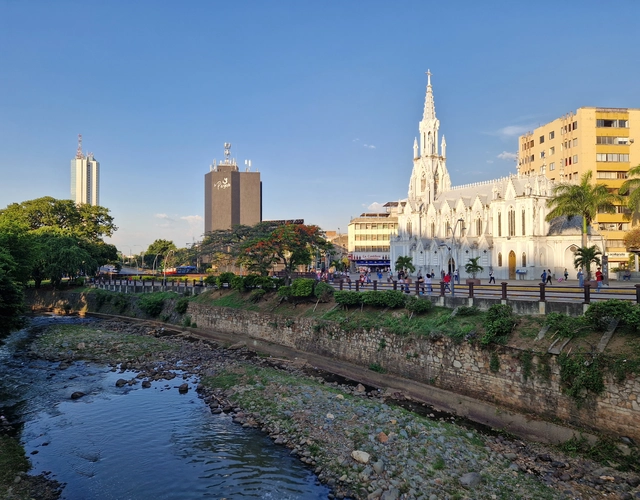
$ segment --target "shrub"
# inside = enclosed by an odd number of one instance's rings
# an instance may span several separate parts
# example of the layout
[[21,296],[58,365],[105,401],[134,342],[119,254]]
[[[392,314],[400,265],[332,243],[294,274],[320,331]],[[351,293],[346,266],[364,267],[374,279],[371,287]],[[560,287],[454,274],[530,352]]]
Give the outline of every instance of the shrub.
[[320,281],[315,284],[314,290],[314,294],[317,299],[321,302],[329,302],[333,296],[335,291],[333,287],[327,283]]
[[232,289],[237,290],[241,292],[245,292],[247,288],[246,285],[245,278],[241,276],[235,276],[231,279],[230,286]]
[[602,358],[595,356],[588,356],[583,353],[578,353],[571,355],[562,352],[557,359],[560,369],[560,381],[565,393],[572,397],[579,403],[583,400],[588,392],[599,394],[604,390],[604,380],[602,366]]
[[367,291],[363,292],[360,292],[362,297],[361,298],[363,304],[368,306],[381,308],[386,307],[386,300],[383,291]]
[[217,285],[217,281],[218,277],[211,275],[208,276],[203,279],[205,280],[203,280],[206,285]]
[[294,297],[304,298],[305,297],[311,297],[313,293],[314,286],[317,280],[310,278],[298,278],[294,279],[291,285],[291,296]]
[[475,306],[459,306],[458,309],[457,316],[472,316],[480,313],[479,309]]
[[485,315],[483,322],[485,333],[481,339],[481,343],[485,345],[495,342],[500,343],[505,343],[509,335],[512,331],[516,323],[511,306],[500,304],[495,304],[489,308]]
[[221,273],[216,279],[216,286],[219,288],[224,288],[225,284],[230,287],[231,285],[231,281],[235,275],[234,273],[228,272],[224,272],[226,273]]
[[433,306],[431,301],[414,296],[406,298],[405,308],[410,311],[416,314],[422,314],[430,311]]
[[252,290],[250,294],[249,295],[249,300],[254,303],[257,303],[266,295],[267,291],[261,288],[257,288],[257,289]]
[[287,299],[292,296],[292,293],[291,286],[283,286],[278,289],[278,296],[282,298]]
[[390,308],[397,308],[404,307],[407,298],[405,294],[401,291],[397,290],[387,290],[383,292],[385,305],[383,306]]
[[94,291],[96,306],[98,310],[106,303],[110,302],[112,297],[112,293],[108,291],[100,289]]
[[564,314],[552,312],[545,317],[545,325],[549,326],[549,331],[563,337],[567,337],[572,338],[582,332],[580,331],[585,331],[588,325],[583,317],[577,318],[570,317]]
[[150,293],[148,294],[144,294],[139,297],[137,304],[140,309],[148,315],[152,317],[157,317],[161,312],[164,306],[164,302],[165,298],[163,294]]
[[334,294],[334,298],[336,302],[340,305],[347,307],[352,306],[357,306],[361,305],[362,301],[362,295],[360,292],[350,291],[336,291]]
[[185,314],[188,308],[188,303],[189,301],[187,297],[183,297],[177,300],[175,307],[175,311],[180,314]]
[[633,319],[634,313],[633,311],[634,307],[630,302],[613,299],[607,301],[591,303],[584,316],[588,323],[594,328],[601,331],[606,329],[609,323],[613,319],[617,319],[625,323],[627,319]]

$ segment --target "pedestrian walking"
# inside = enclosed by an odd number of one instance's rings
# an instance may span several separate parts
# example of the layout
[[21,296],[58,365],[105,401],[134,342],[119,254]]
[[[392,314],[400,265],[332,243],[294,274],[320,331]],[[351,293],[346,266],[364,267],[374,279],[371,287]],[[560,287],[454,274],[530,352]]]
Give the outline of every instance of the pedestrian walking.
[[564,273],[564,280],[567,281],[568,279],[569,274],[567,268],[565,268]]
[[432,274],[427,274],[426,277],[425,282],[427,290],[428,295],[431,295],[432,291],[433,291],[432,286]]
[[489,284],[494,283],[494,284],[496,283],[495,278],[493,274],[493,270],[490,270],[489,273]]
[[457,268],[454,272],[454,279],[456,284],[459,284],[460,282],[459,277],[459,273]]
[[596,275],[597,287],[597,291],[600,292],[602,287],[603,279],[603,273],[602,273],[600,268],[597,268]]
[[552,278],[550,268],[547,272],[546,283],[551,284],[552,284]]
[[541,275],[541,280],[544,285],[547,281],[547,275],[546,270],[543,269],[543,271]]

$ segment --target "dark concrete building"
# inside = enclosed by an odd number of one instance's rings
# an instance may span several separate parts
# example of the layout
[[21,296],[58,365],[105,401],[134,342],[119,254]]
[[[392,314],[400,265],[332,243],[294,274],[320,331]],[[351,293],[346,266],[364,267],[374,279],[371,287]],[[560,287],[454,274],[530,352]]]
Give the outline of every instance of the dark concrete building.
[[248,166],[241,172],[238,168],[235,159],[230,158],[230,143],[225,143],[225,159],[216,164],[214,159],[210,172],[205,175],[205,234],[218,229],[229,229],[238,224],[247,225],[254,225],[262,221],[262,185],[259,172],[251,170],[250,162],[246,162]]

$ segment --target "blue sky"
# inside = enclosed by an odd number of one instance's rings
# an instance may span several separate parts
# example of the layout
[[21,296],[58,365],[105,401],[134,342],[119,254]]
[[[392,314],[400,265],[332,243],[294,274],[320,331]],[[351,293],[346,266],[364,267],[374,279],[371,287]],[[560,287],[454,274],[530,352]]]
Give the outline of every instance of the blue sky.
[[431,69],[437,114],[447,141],[448,168],[454,185],[494,178],[514,172],[517,135],[583,106],[640,107],[640,29],[640,1],[621,0],[613,7],[603,1],[530,2],[498,1],[255,1],[34,1],[0,0],[0,207],[43,196],[69,198],[69,163],[75,154],[78,133],[83,134],[83,150],[93,152],[101,165],[101,205],[109,207],[119,229],[111,240],[121,251],[138,253],[158,238],[172,239],[179,247],[200,239],[203,231],[204,178],[213,159],[222,159],[224,142],[232,142],[232,154],[242,166],[247,158],[261,174],[263,185],[263,215],[265,219],[302,218],[327,230],[346,230],[349,220],[377,204],[406,197],[412,166],[413,142],[422,113],[427,69]]

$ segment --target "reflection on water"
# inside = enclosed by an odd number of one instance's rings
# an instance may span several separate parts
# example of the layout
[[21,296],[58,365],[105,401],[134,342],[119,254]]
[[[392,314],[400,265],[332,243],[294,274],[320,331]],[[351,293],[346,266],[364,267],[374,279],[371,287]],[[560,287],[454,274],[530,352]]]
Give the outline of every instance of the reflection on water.
[[[54,364],[29,362],[25,364],[13,357],[6,373],[0,373],[14,392],[16,388],[22,390],[22,398],[4,398],[13,404],[14,416],[23,418],[22,440],[33,465],[33,474],[51,470],[53,478],[67,484],[63,492],[65,499],[178,499],[221,498],[326,499],[330,490],[318,484],[314,475],[284,449],[273,445],[269,438],[255,430],[241,428],[225,415],[213,415],[195,393],[195,380],[189,379],[190,391],[179,395],[176,381],[153,382],[151,389],[142,389],[140,385],[117,389],[114,382],[119,378],[131,379],[135,375],[110,372],[105,368],[75,362],[68,370],[57,370]],[[75,391],[86,392],[83,398],[73,401],[68,398]]]

